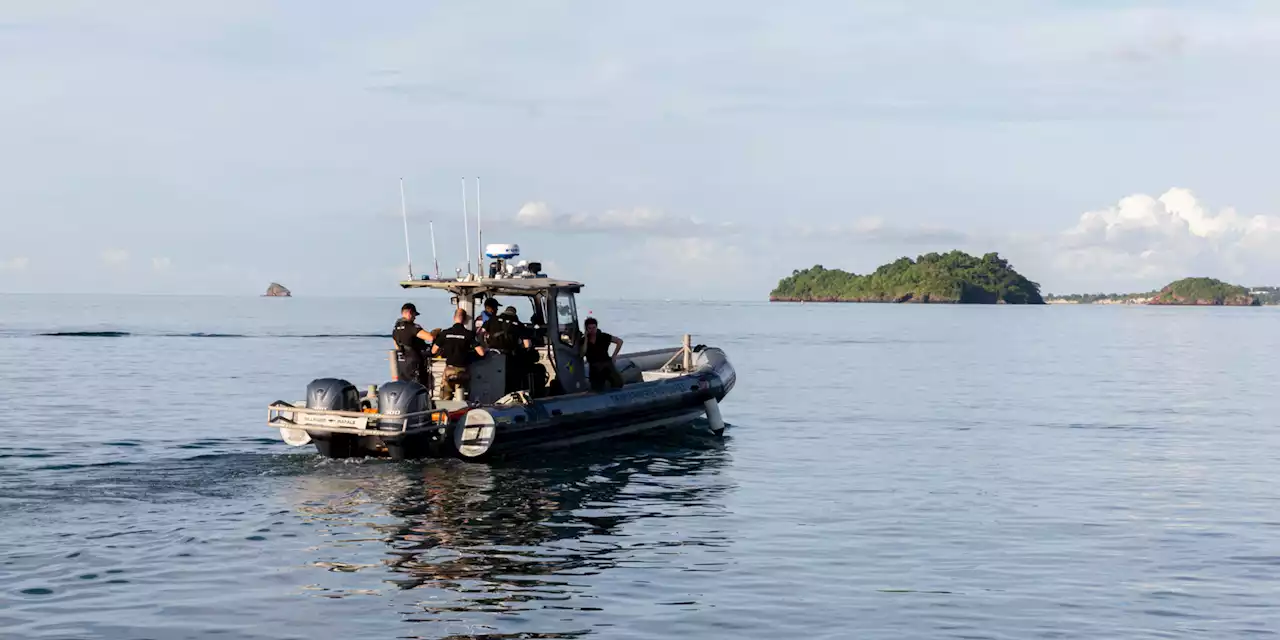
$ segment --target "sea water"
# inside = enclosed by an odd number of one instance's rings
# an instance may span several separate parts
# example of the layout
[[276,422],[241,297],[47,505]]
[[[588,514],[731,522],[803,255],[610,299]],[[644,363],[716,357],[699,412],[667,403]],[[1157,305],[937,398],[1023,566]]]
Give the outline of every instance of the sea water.
[[[0,296],[0,637],[7,638],[709,638],[1232,638],[1280,632],[1280,490],[1275,459],[1280,445],[1280,308],[994,307],[580,301],[628,350],[677,345],[682,334],[726,350],[738,372],[737,386],[721,407],[730,426],[725,438],[675,435],[563,452],[509,463],[330,461],[284,443],[264,424],[268,402],[300,399],[308,380],[337,375],[362,386],[387,380],[391,329],[403,299]],[[416,295],[425,328],[449,325],[447,302]]]

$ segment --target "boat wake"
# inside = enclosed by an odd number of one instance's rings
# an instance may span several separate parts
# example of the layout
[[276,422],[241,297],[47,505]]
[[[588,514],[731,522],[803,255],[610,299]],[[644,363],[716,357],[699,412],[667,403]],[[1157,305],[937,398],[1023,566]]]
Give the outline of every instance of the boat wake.
[[110,331],[69,331],[45,332],[29,334],[40,337],[67,337],[100,338],[145,337],[186,338],[298,338],[322,339],[327,338],[345,339],[350,338],[391,338],[391,334],[373,333],[274,334],[270,333],[258,334],[218,333],[195,332],[187,333],[139,333],[109,330]]

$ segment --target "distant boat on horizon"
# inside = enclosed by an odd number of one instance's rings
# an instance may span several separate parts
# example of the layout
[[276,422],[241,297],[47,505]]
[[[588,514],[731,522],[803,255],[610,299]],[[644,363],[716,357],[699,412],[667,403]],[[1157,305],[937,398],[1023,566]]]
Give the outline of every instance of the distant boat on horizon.
[[284,286],[278,283],[272,282],[267,289],[267,290],[263,297],[291,297],[291,292]]

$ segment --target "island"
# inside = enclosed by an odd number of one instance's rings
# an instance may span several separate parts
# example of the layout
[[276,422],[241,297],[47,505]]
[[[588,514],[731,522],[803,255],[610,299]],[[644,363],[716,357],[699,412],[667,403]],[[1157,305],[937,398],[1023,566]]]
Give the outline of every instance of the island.
[[1246,287],[1229,284],[1213,278],[1185,278],[1171,283],[1162,289],[1146,303],[1150,305],[1193,306],[1260,306],[1261,301],[1250,293]]
[[1262,287],[1248,288],[1205,277],[1192,277],[1178,280],[1157,291],[1123,294],[1092,294],[1050,295],[1046,297],[1049,304],[1133,304],[1167,306],[1260,306],[1280,303],[1280,290],[1275,287]]
[[839,270],[830,270],[818,265],[808,269],[792,271],[792,275],[782,279],[770,295],[770,301],[793,302],[872,302],[982,304],[1044,304],[1038,285],[1017,272],[996,253],[988,253],[979,258],[957,250],[946,253],[927,253],[914,260],[904,257],[880,267],[869,275],[859,275]]
[[268,287],[264,297],[291,297],[291,292],[281,284],[273,282]]

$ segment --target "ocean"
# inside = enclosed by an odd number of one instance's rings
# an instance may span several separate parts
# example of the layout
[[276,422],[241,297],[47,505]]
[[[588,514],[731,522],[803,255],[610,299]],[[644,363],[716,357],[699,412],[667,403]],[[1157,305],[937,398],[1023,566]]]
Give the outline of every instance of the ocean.
[[659,638],[1244,638],[1280,633],[1280,506],[1275,459],[1280,443],[1280,308],[1156,308],[1136,306],[924,306],[579,300],[628,350],[677,345],[682,334],[726,350],[737,371],[737,386],[722,405],[727,436],[665,435],[489,465],[454,462],[329,461],[283,443],[265,423],[268,402],[299,399],[313,377],[342,376],[361,386],[387,380],[389,335],[403,301],[417,301],[425,327],[448,326],[448,300],[426,294],[384,299],[2,295],[0,304],[0,638]]

